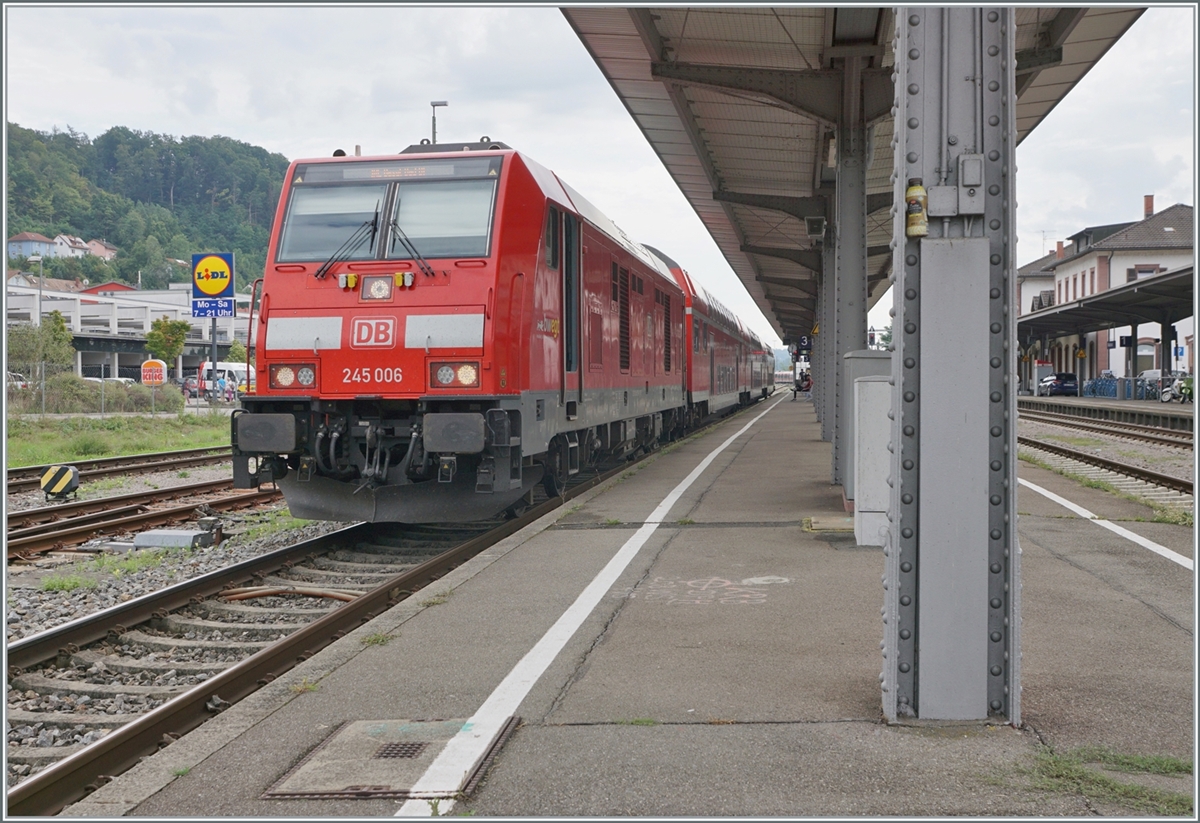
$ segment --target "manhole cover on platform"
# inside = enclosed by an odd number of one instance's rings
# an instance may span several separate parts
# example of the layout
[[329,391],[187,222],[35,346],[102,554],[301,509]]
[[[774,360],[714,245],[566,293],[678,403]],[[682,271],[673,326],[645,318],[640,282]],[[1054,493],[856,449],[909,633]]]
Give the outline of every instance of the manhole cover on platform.
[[462,729],[466,719],[432,720],[402,720],[354,721],[343,724],[264,794],[263,798],[403,798],[449,741]]

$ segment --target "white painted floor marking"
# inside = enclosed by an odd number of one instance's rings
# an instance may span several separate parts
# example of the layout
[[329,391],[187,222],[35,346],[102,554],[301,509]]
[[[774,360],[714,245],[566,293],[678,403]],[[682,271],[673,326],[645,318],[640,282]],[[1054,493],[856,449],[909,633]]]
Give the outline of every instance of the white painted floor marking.
[[1024,479],[1019,478],[1018,483],[1048,498],[1083,518],[1111,531],[1190,570],[1194,570],[1193,560],[1107,520],[1101,519],[1092,512],[1060,496]]
[[716,448],[664,498],[634,535],[629,539],[530,651],[522,658],[410,789],[411,798],[404,803],[394,816],[432,816],[432,803],[427,798],[442,798],[437,805],[439,815],[446,815],[455,803],[446,797],[458,791],[468,776],[480,761],[508,718],[513,715],[526,695],[665,518],[671,508],[717,456],[782,401],[782,397]]

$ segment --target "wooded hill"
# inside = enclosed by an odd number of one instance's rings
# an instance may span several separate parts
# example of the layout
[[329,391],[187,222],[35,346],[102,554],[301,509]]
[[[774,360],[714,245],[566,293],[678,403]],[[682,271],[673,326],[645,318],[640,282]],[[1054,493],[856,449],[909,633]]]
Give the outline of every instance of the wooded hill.
[[[272,219],[289,161],[285,156],[223,136],[182,138],[116,127],[93,139],[71,129],[43,133],[8,123],[8,236],[29,230],[53,239],[58,233],[107,240],[120,250],[110,263],[91,255],[80,258],[44,258],[45,276],[101,282],[117,279],[134,285],[141,270],[143,288],[165,288],[167,283],[189,281],[192,253],[231,250],[236,256],[238,287],[243,291],[262,273]],[[187,268],[172,264],[170,259],[186,260]]]

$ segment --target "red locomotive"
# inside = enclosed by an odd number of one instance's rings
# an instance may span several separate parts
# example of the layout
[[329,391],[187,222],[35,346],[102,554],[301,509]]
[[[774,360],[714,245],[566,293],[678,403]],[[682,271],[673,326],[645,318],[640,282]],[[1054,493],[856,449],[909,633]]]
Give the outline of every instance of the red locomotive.
[[569,477],[602,457],[652,449],[705,418],[773,391],[774,355],[667,257],[637,244],[556,175],[509,147],[483,138],[480,143],[411,147],[395,156],[296,160],[289,168],[271,236],[256,331],[256,388],[231,419],[235,487],[248,489],[273,480],[281,486],[294,516],[317,519],[419,522],[475,521],[524,505],[538,482],[557,495]]

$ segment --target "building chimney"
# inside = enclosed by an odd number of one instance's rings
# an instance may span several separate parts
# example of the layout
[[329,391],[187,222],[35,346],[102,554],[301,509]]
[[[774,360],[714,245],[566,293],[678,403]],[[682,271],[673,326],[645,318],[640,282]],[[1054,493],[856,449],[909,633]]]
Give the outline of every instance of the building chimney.
[[1062,259],[1064,256],[1064,250],[1063,241],[1057,241],[1056,256],[1057,259]]
[[1144,195],[1144,218],[1148,218],[1154,215],[1154,195]]

